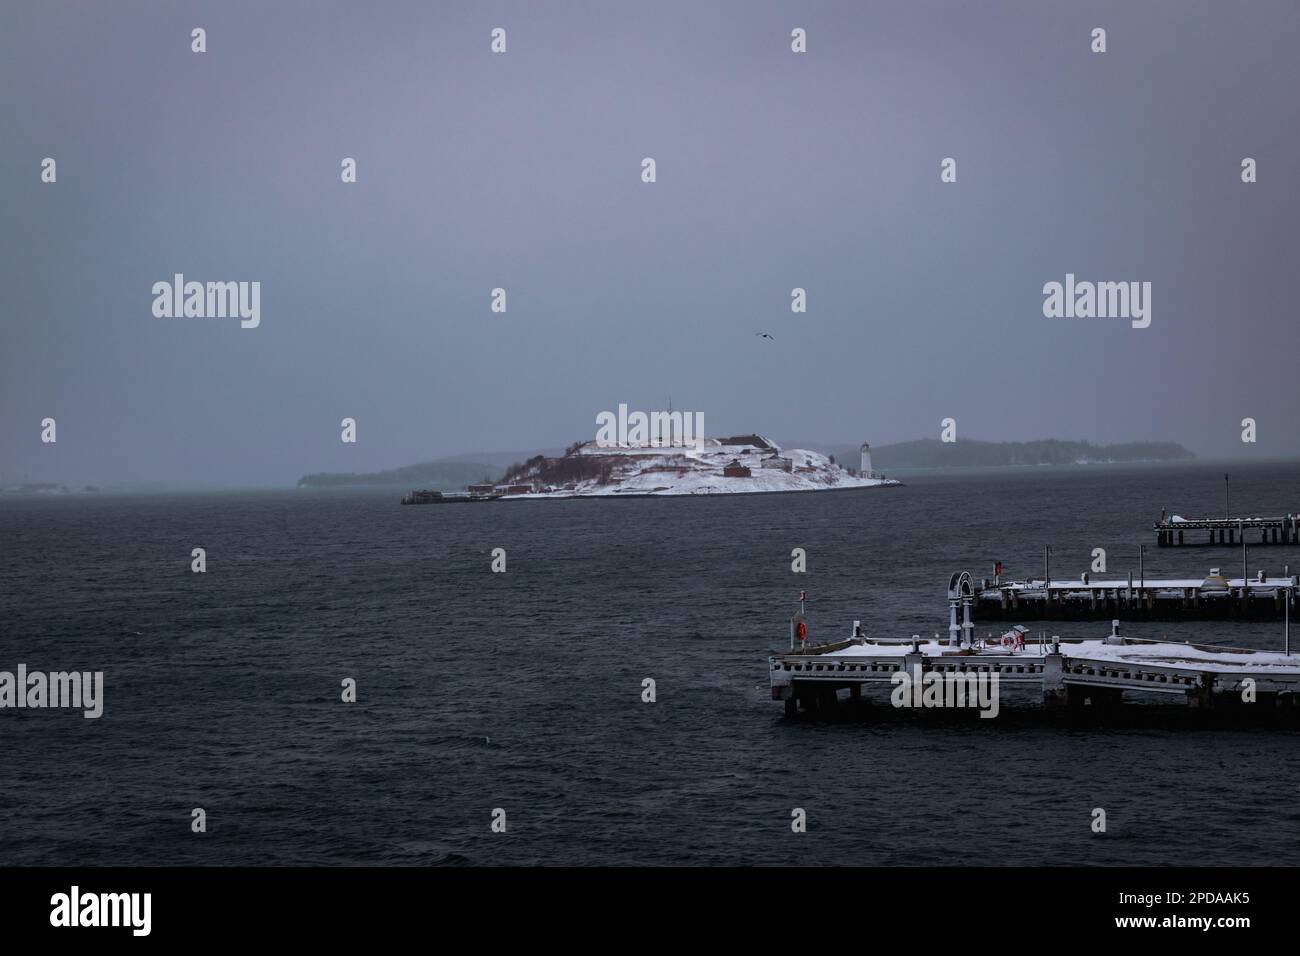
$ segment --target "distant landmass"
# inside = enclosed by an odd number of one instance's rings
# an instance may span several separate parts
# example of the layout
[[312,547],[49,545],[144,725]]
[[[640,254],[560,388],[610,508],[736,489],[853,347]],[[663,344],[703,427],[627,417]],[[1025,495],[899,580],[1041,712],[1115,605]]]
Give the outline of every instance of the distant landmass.
[[298,481],[298,487],[314,488],[372,486],[405,486],[425,488],[433,490],[459,490],[469,483],[498,481],[504,468],[485,463],[441,460],[367,473],[319,473],[306,475]]
[[[994,442],[966,439],[948,443],[935,439],[920,440],[871,447],[874,468],[882,470],[985,466],[1079,465],[1090,464],[1181,461],[1194,459],[1196,455],[1178,443],[1149,441],[1099,445],[1084,441],[1039,440],[1023,442]],[[859,454],[857,446],[844,446],[833,451],[839,459],[851,461]]]
[[[1085,441],[1040,440],[1024,442],[995,442],[965,439],[949,444],[933,438],[871,447],[874,471],[955,467],[1058,465],[1179,461],[1195,459],[1195,454],[1176,442],[1138,442],[1098,445]],[[298,481],[298,487],[401,486],[441,491],[458,491],[470,484],[495,484],[545,458],[562,458],[566,452],[549,449],[539,452],[498,452],[453,456],[419,464],[368,473],[319,473],[306,475]],[[857,465],[860,446],[802,442],[789,444],[831,456],[829,461]]]
[[94,485],[72,486],[59,482],[27,482],[22,484],[9,486],[0,486],[0,493],[7,494],[38,495],[62,495],[96,493],[100,492],[100,488]]

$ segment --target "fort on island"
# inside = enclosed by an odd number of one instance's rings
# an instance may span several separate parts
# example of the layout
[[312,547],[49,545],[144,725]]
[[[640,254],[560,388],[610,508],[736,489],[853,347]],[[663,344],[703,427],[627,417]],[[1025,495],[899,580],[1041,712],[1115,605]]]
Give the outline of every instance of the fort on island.
[[678,434],[650,432],[651,437],[634,442],[612,443],[602,438],[575,442],[559,457],[538,456],[512,466],[498,482],[468,485],[464,494],[445,494],[434,491],[413,491],[402,499],[407,504],[467,502],[527,498],[532,500],[580,497],[644,497],[846,490],[896,486],[902,483],[871,470],[870,444],[862,443],[858,468],[845,467],[826,455],[807,449],[786,449],[756,432],[715,439],[692,434],[689,445]]

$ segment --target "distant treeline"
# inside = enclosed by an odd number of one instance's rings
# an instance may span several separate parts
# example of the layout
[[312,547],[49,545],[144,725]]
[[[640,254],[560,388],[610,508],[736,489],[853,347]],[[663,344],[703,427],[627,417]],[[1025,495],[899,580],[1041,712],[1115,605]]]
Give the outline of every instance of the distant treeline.
[[499,479],[502,469],[488,465],[460,462],[429,462],[369,473],[320,473],[307,475],[299,480],[298,487],[393,486],[446,491],[461,490],[466,484],[485,481],[493,482]]
[[609,481],[614,462],[609,456],[584,456],[572,454],[582,442],[570,446],[564,457],[535,456],[523,462],[516,462],[507,469],[502,482],[537,479],[544,484],[559,485],[595,480],[602,484]]
[[[980,466],[1065,465],[1082,463],[1190,460],[1195,457],[1189,450],[1174,442],[1134,442],[1104,445],[1095,445],[1086,441],[1039,440],[1024,442],[992,442],[964,439],[949,444],[932,438],[872,448],[872,468],[878,471],[902,468],[924,468]],[[846,452],[840,460],[847,464],[855,464],[857,455]]]

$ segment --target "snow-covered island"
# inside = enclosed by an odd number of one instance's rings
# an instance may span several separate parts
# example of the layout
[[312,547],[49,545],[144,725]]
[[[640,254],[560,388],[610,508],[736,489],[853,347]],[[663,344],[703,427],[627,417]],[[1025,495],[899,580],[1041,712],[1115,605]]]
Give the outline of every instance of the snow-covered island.
[[784,449],[758,434],[716,439],[707,438],[691,446],[631,445],[605,445],[592,440],[573,444],[559,457],[538,456],[510,468],[499,482],[469,485],[465,496],[438,495],[432,492],[413,492],[408,503],[505,498],[552,499],[556,498],[709,495],[862,489],[902,484],[870,470],[870,447],[863,443],[859,470],[845,468],[824,455],[805,449]]

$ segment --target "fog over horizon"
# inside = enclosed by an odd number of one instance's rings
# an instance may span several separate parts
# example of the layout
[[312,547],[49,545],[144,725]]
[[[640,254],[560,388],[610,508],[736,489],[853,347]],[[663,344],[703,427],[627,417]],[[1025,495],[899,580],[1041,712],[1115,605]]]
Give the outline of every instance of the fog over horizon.
[[[1300,9],[1294,2],[1198,3],[718,2],[394,3],[324,3],[213,2],[182,11],[162,2],[5,4],[0,17],[0,484],[34,481],[229,486],[289,485],[308,472],[369,472],[450,456],[555,448],[595,436],[597,413],[617,409],[702,411],[708,436],[755,432],[777,439],[881,445],[939,436],[941,420],[956,418],[958,440],[1177,441],[1204,459],[1300,457],[1295,279],[1300,203],[1293,166],[1300,151]],[[1043,285],[1072,275],[1090,282],[1151,282],[1151,326],[1116,318],[1045,318]],[[260,282],[260,320],[154,317],[152,286],[179,273],[197,282]],[[1107,29],[1107,53],[1090,52],[1092,28]],[[343,418],[357,420],[357,444],[339,441]],[[508,52],[490,52],[492,28],[507,30]],[[791,313],[792,288],[807,289],[807,313]],[[792,28],[806,29],[808,53],[790,51]],[[943,158],[957,159],[957,182],[940,183]],[[1258,182],[1241,182],[1242,158],[1257,160]],[[191,53],[192,28],[206,29],[207,53]],[[357,159],[357,183],[340,181],[343,158]],[[1240,441],[1245,417],[1258,421],[1258,443]],[[40,181],[43,158],[57,160],[57,183]],[[41,443],[44,418],[57,420],[57,444]],[[657,182],[641,182],[642,158],[655,158]],[[507,312],[489,311],[496,287],[507,290]]]

